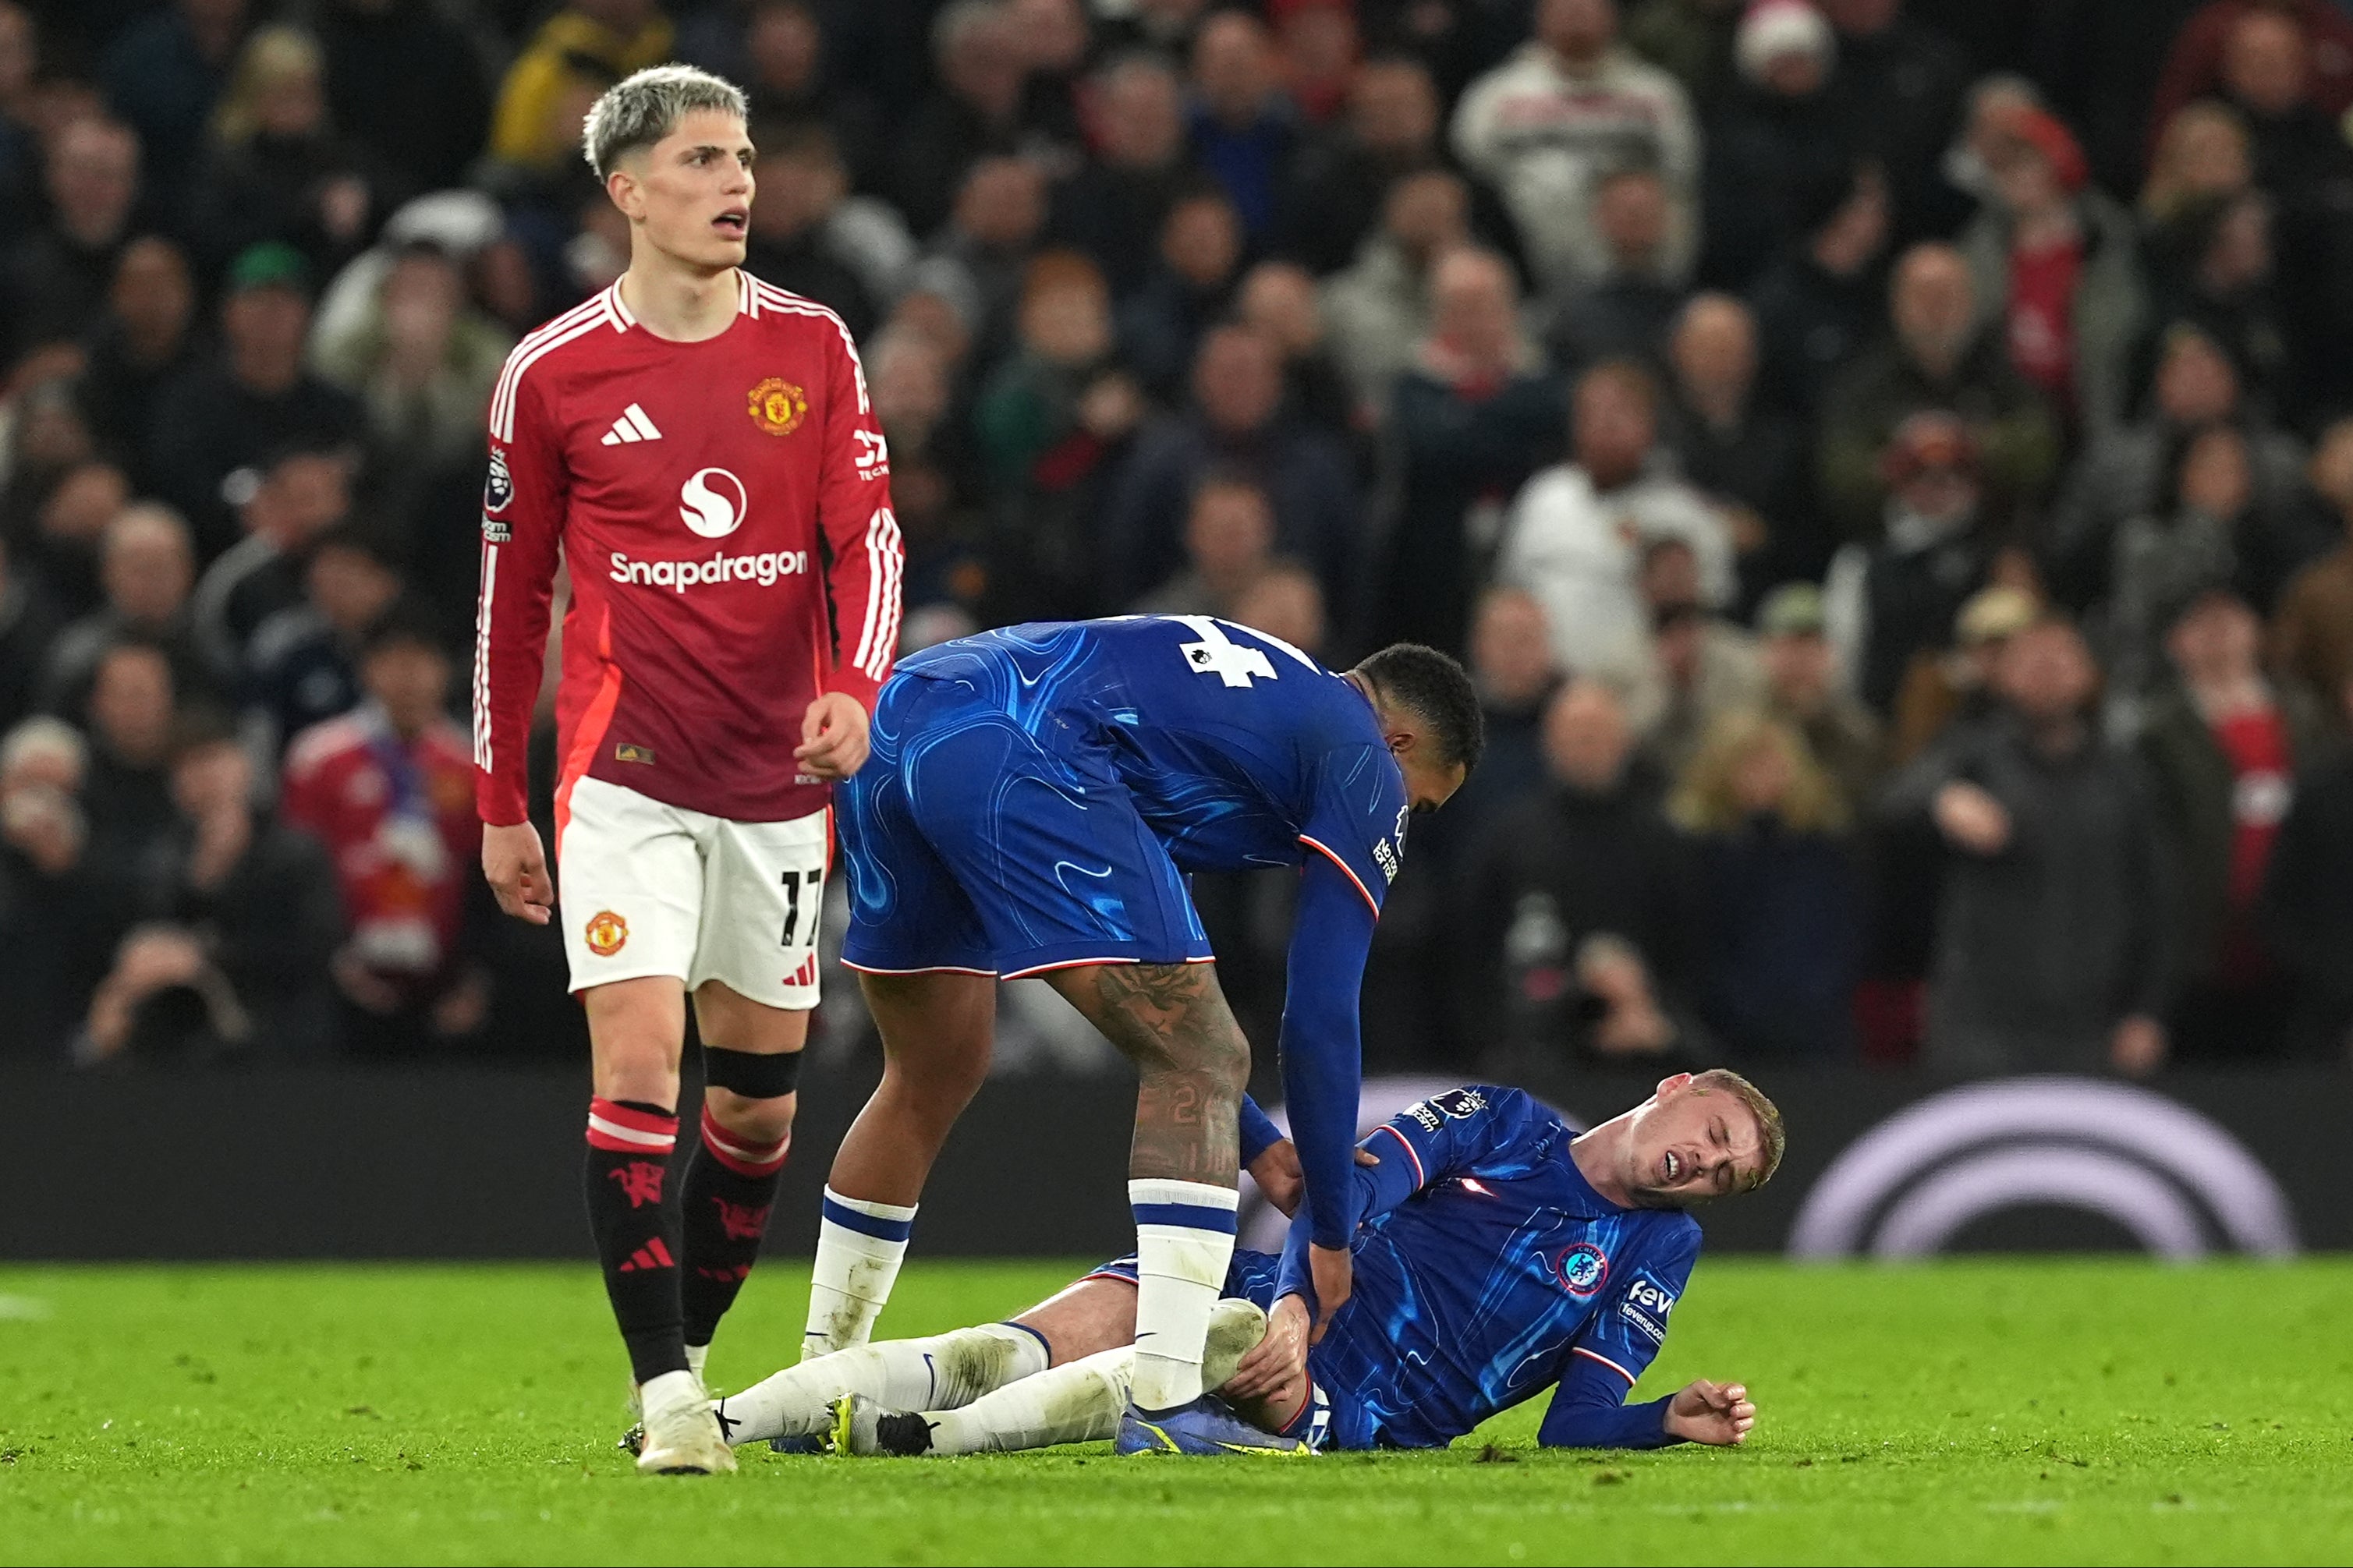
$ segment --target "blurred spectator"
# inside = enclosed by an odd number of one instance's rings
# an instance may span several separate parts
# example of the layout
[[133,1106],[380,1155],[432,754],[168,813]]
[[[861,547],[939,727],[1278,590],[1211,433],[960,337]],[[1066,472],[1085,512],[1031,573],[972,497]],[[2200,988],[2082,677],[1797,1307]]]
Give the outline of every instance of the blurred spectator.
[[348,936],[332,966],[342,996],[345,1048],[369,1055],[412,1052],[425,1042],[456,1040],[477,1031],[487,1013],[489,982],[465,936],[482,902],[477,877],[480,828],[473,809],[470,743],[444,710],[450,664],[433,637],[431,618],[414,605],[402,605],[378,618],[362,647],[361,677],[369,700],[354,712],[306,731],[289,753],[284,788],[286,816],[316,835],[331,850]]
[[84,337],[98,323],[118,258],[130,235],[140,186],[140,150],[132,133],[118,121],[93,118],[76,121],[58,131],[50,140],[46,163],[47,220],[11,247],[0,263],[0,313],[7,327],[0,347],[9,361],[39,342]]
[[2173,926],[2172,872],[2148,794],[2132,761],[2102,749],[2087,715],[2099,676],[2081,637],[2064,620],[2046,619],[2010,638],[1996,666],[2002,710],[1990,722],[1957,731],[1898,778],[1885,802],[1890,815],[1931,819],[1949,847],[1928,1004],[1926,1062],[1944,1072],[2081,1071],[2105,1066],[2137,1076],[2156,1069],[2168,1055],[2163,1020],[2176,992],[2179,943]]
[[1988,136],[1989,196],[1959,242],[1972,272],[1981,331],[2000,320],[2013,368],[2070,417],[2073,427],[2094,441],[2113,433],[2126,418],[2131,354],[2147,310],[2135,226],[2122,206],[2089,184],[2089,167],[2073,134],[2056,118],[2035,107],[2018,107],[1992,115]]
[[245,251],[228,272],[221,311],[224,342],[217,359],[185,374],[167,390],[153,418],[147,465],[154,488],[186,516],[197,532],[201,554],[216,555],[233,542],[233,516],[253,492],[252,470],[273,450],[298,443],[316,446],[359,442],[366,427],[365,412],[355,399],[305,371],[303,354],[311,317],[311,275],[299,252],[274,241]]
[[1560,392],[1519,327],[1515,283],[1508,265],[1492,253],[1465,247],[1450,252],[1433,270],[1434,323],[1414,366],[1395,381],[1382,445],[1393,503],[1386,542],[1373,554],[1369,641],[1415,640],[1451,651],[1461,647],[1472,600],[1483,564],[1499,544],[1504,510],[1559,428]]
[[248,1048],[314,1062],[332,1042],[333,1020],[326,964],[342,931],[328,858],[318,843],[257,809],[253,763],[227,729],[198,720],[183,726],[174,747],[169,784],[176,816],[142,895],[149,922],[132,932],[111,975],[99,987],[79,1053],[85,1064]]
[[1172,201],[1160,230],[1159,261],[1142,285],[1118,310],[1123,356],[1156,395],[1168,395],[1179,385],[1208,329],[1224,316],[1230,305],[1243,253],[1243,236],[1240,217],[1230,200],[1215,186],[1198,186]]
[[1482,841],[1489,824],[1503,811],[1542,788],[1546,775],[1542,731],[1546,707],[1561,679],[1542,606],[1534,596],[1517,588],[1493,587],[1482,595],[1472,615],[1467,664],[1480,696],[1487,744],[1479,766],[1449,803],[1446,812],[1414,825],[1413,837],[1416,859],[1434,859],[1446,879],[1451,879],[1461,858]]
[[1820,472],[1824,505],[1847,538],[1868,541],[1879,535],[1889,489],[1881,458],[1899,426],[1919,413],[1944,410],[1965,425],[1978,457],[1977,469],[1998,510],[2032,502],[2051,479],[2059,457],[2060,432],[2047,402],[2012,370],[2005,343],[1983,330],[1967,260],[1948,245],[1923,244],[1907,252],[1898,264],[1889,295],[1894,337],[1855,362],[1836,380],[1824,410]]
[[1658,363],[1668,327],[1685,293],[1666,253],[1672,216],[1667,190],[1655,170],[1638,168],[1603,173],[1595,180],[1590,216],[1601,242],[1605,262],[1602,271],[1564,300],[1555,299],[1547,347],[1555,363],[1572,374],[1606,358],[1621,357]]
[[956,192],[949,225],[935,237],[913,271],[914,281],[970,298],[979,311],[972,326],[974,354],[984,363],[992,362],[1012,342],[1026,268],[1036,247],[1045,219],[1045,177],[1038,163],[1029,158],[994,155],[972,161]]
[[395,189],[411,195],[456,186],[484,145],[491,102],[482,60],[463,28],[425,0],[329,0],[314,16],[326,62],[327,105],[333,124],[385,162]]
[[2231,583],[2259,605],[2272,602],[2286,577],[2312,553],[2305,514],[2296,509],[2263,505],[2255,487],[2249,440],[2236,426],[2218,424],[2192,434],[2179,448],[2177,476],[2170,493],[2155,510],[2124,522],[2116,531],[2103,624],[2116,734],[2129,734],[2133,717],[2165,671],[2164,637],[2173,610],[2195,586],[2212,582]]
[[1279,77],[1286,95],[1309,126],[1319,127],[1335,117],[1350,91],[1360,47],[1352,0],[1282,0],[1270,7]]
[[1881,461],[1892,493],[1878,542],[1845,545],[1832,562],[1827,587],[1827,617],[1833,643],[1858,694],[1877,712],[1890,713],[1915,662],[1946,646],[1962,604],[1986,584],[1993,569],[1995,550],[1983,520],[1979,450],[1966,426],[1949,413],[1915,413],[1896,431]]
[[435,468],[470,457],[480,448],[482,421],[493,386],[512,342],[502,329],[470,305],[463,276],[450,258],[436,245],[420,241],[402,248],[385,275],[373,312],[350,318],[343,333],[313,333],[310,358],[318,376],[361,399],[365,407],[374,450],[396,471]]
[[302,602],[308,557],[319,539],[350,511],[350,483],[346,462],[337,452],[295,448],[274,455],[259,473],[240,515],[246,537],[214,561],[200,577],[190,605],[195,634],[210,674],[225,687],[234,688],[242,668],[244,653],[255,631],[269,616]]
[[1328,657],[1328,622],[1323,593],[1313,574],[1292,563],[1274,560],[1235,596],[1229,618],[1241,625],[1270,634],[1319,659]]
[[1692,966],[1699,1015],[1735,1058],[1846,1059],[1854,1050],[1852,1004],[1861,951],[1861,888],[1843,835],[1851,817],[1836,786],[1789,724],[1752,711],[1732,710],[1716,717],[1682,774],[1669,810],[1675,823],[1694,837],[1694,887],[1700,920]]
[[172,239],[145,235],[126,244],[115,264],[105,310],[93,327],[80,395],[97,434],[117,450],[136,454],[143,445],[165,387],[195,367],[202,352],[195,329],[196,295],[186,256]]
[[1632,736],[1617,699],[1600,682],[1578,679],[1553,697],[1544,718],[1544,742],[1551,786],[1498,815],[1467,868],[1459,898],[1460,977],[1469,984],[1467,1039],[1486,1043],[1499,1068],[1532,1068],[1572,1054],[1590,1059],[1657,1059],[1688,1037],[1683,984],[1696,924],[1686,857],[1659,805],[1656,784],[1631,763]]
[[1401,175],[1390,184],[1382,202],[1380,225],[1361,245],[1353,263],[1324,284],[1323,310],[1331,325],[1335,353],[1361,405],[1376,408],[1386,406],[1397,378],[1413,365],[1430,325],[1430,271],[1437,260],[1468,243],[1468,192],[1460,176],[1434,168]]
[[[2311,94],[2318,110],[2332,121],[2353,106],[2353,22],[2322,0],[2211,0],[2175,32],[2158,34],[2171,40],[2171,49],[2149,108],[2147,133],[2152,147],[2177,113],[2195,100],[2214,95],[2254,76],[2274,80],[2291,76],[2301,90],[2309,71]],[[2136,19],[2145,28],[2157,19],[2144,16]],[[2260,19],[2253,28],[2246,25],[2250,16]]]
[[2237,368],[2213,338],[2196,327],[2181,322],[2163,331],[2153,379],[2152,406],[2145,417],[2088,447],[2071,470],[2043,528],[2042,563],[2054,595],[2070,606],[2084,609],[2109,595],[2116,532],[2128,519],[2164,509],[2179,476],[2180,453],[2199,430],[2225,420],[2238,425],[2246,434],[2255,502],[2268,515],[2281,515],[2295,509],[2303,491],[2306,455],[2300,443],[2246,412]]
[[25,1061],[60,1057],[84,1001],[104,970],[113,935],[102,885],[86,860],[89,824],[78,799],[89,760],[81,735],[61,720],[41,716],[15,725],[0,736],[0,939],[12,957],[0,970],[0,1060]]
[[1783,584],[1765,598],[1757,616],[1757,653],[1766,685],[1765,713],[1794,729],[1831,781],[1850,820],[1859,817],[1874,798],[1887,760],[1882,728],[1877,719],[1838,683],[1836,657],[1828,640],[1823,596],[1811,583]]
[[257,28],[244,42],[228,86],[215,111],[211,149],[190,195],[189,226],[203,257],[216,270],[253,245],[275,240],[294,245],[321,276],[359,253],[387,210],[384,179],[365,153],[339,140],[327,118],[325,56],[314,37],[297,27],[271,25]]
[[1359,424],[1370,424],[1369,412],[1363,421],[1330,346],[1314,277],[1296,263],[1278,259],[1259,262],[1243,277],[1235,300],[1237,317],[1275,342],[1282,356],[1286,399],[1293,413],[1312,424],[1335,432],[1355,432]]
[[25,564],[37,576],[49,606],[62,616],[78,616],[94,610],[100,602],[100,546],[103,534],[130,500],[130,485],[121,469],[102,462],[80,462],[66,471],[39,500],[20,553]]
[[488,151],[491,156],[516,169],[544,175],[576,156],[582,129],[572,108],[612,81],[671,58],[674,31],[654,0],[565,0],[508,68],[497,93]]
[[895,297],[917,249],[893,209],[876,198],[851,195],[849,173],[831,132],[814,122],[765,124],[753,133],[760,150],[758,198],[752,207],[753,241],[746,265],[760,278],[830,306],[861,340],[872,330],[883,302]]
[[14,237],[29,209],[35,188],[34,168],[38,135],[32,123],[34,81],[41,68],[39,30],[31,12],[12,0],[0,5],[0,243]]
[[1255,242],[1267,238],[1272,230],[1276,206],[1299,137],[1296,108],[1282,91],[1272,47],[1264,25],[1249,12],[1229,9],[1213,12],[1196,33],[1190,51],[1192,109],[1188,133],[1195,161],[1225,190],[1247,236]]
[[[2289,341],[2277,282],[2274,204],[2264,192],[2253,190],[2191,203],[2169,224],[2149,235],[2152,320],[2168,324],[2189,322],[2211,337],[2231,356],[2241,376],[2250,407],[2272,417],[2294,414],[2305,403],[2311,354]],[[2324,335],[2327,321],[2306,310],[2302,317],[2306,327]]]
[[0,735],[8,732],[36,707],[44,662],[59,633],[59,617],[38,585],[13,569],[6,540],[0,536]]
[[2177,1055],[2189,1060],[2248,1060],[2275,1056],[2283,1047],[2289,995],[2259,933],[2258,901],[2297,779],[2327,755],[2320,708],[2295,688],[2275,691],[2259,668],[2261,625],[2243,599],[2219,582],[2183,596],[2165,638],[2177,680],[2151,705],[2139,740],[2160,823],[2175,868],[2183,985],[2170,1031]]
[[287,742],[313,725],[347,712],[362,700],[357,666],[364,637],[402,591],[402,575],[382,542],[348,521],[324,532],[311,548],[305,566],[303,601],[272,613],[259,624],[246,647],[239,696],[246,741],[255,755],[274,766]]
[[1948,232],[1960,221],[1941,175],[1942,154],[1957,123],[1968,77],[1968,61],[1945,37],[1904,13],[1903,0],[1824,0],[1821,7],[1838,34],[1839,87],[1864,153],[1885,170],[1899,244]]
[[2039,597],[2020,586],[1997,581],[1966,599],[1955,619],[1948,646],[1930,658],[1915,658],[1897,698],[1890,724],[1890,763],[1907,763],[1955,727],[1982,721],[1994,711],[1994,672],[2007,640],[2033,624],[2044,612]]
[[1096,153],[1057,188],[1051,205],[1050,232],[1057,240],[1084,249],[1103,269],[1115,296],[1124,298],[1143,284],[1155,264],[1168,211],[1192,178],[1186,138],[1182,87],[1173,68],[1155,55],[1133,54],[1120,57],[1096,75],[1092,98]]
[[1671,383],[1662,432],[1685,479],[1706,494],[1726,519],[1738,558],[1746,601],[1781,577],[1817,577],[1826,564],[1832,542],[1820,535],[1810,500],[1810,456],[1800,424],[1757,396],[1759,366],[1757,324],[1749,308],[1730,295],[1704,294],[1694,297],[1679,314],[1666,347]]
[[1624,30],[1627,42],[1643,57],[1678,78],[1693,103],[1705,105],[1721,101],[1736,79],[1736,38],[1747,0],[1636,0],[1627,10]]
[[927,236],[945,221],[968,169],[977,158],[1021,152],[1025,50],[1016,24],[1006,0],[952,0],[934,14],[930,35],[936,89],[897,128],[888,192],[915,235]]
[[2046,110],[2037,85],[2023,76],[2001,72],[1978,78],[1969,88],[1958,132],[1945,154],[1941,170],[1945,183],[1980,208],[1996,196],[1993,165],[2003,156],[2005,144],[2021,115]]
[[1668,777],[1679,774],[1718,720],[1729,712],[1755,710],[1765,700],[1764,679],[1753,640],[1745,630],[1709,610],[1703,603],[1695,552],[1683,539],[1663,538],[1651,542],[1642,552],[1641,588],[1651,630],[1651,664],[1634,710],[1639,715],[1644,750]]
[[1606,273],[1609,257],[1591,210],[1601,174],[1633,166],[1649,166],[1662,177],[1671,218],[1662,255],[1670,277],[1685,273],[1698,244],[1696,201],[1700,167],[1700,139],[1689,101],[1676,79],[1641,59],[1618,41],[1616,0],[1536,0],[1534,39],[1471,86],[1456,106],[1450,135],[1466,167],[1496,187],[1515,221],[1540,290],[1559,296]]
[[47,366],[28,366],[19,374],[17,394],[7,405],[5,481],[0,483],[0,532],[16,548],[16,570],[29,580],[40,575],[43,546],[37,531],[40,509],[71,472],[94,461],[99,448],[95,436],[78,401],[69,366],[54,372]]
[[1852,170],[1856,160],[1856,129],[1834,84],[1838,50],[1832,29],[1810,0],[1760,0],[1743,18],[1737,35],[1738,81],[1712,103],[1706,127],[1704,275],[1720,287],[1746,288],[1799,237],[1795,215],[1798,192]]
[[2156,227],[2171,224],[2197,204],[2237,195],[2253,184],[2253,153],[2245,123],[2231,108],[2214,100],[2201,100],[2184,107],[2169,120],[2159,138],[2138,200],[2142,221]]
[[1040,143],[1032,153],[1044,153],[1059,164],[1077,160],[1082,137],[1080,106],[1083,73],[1092,59],[1093,41],[1090,7],[1081,0],[1008,0],[1025,66],[1022,117],[1033,138]]
[[1293,163],[1279,212],[1279,248],[1321,276],[1345,268],[1376,228],[1395,180],[1436,164],[1440,104],[1427,68],[1410,58],[1383,57],[1367,60],[1355,71],[1348,91],[1346,115],[1305,145]]
[[1357,553],[1360,499],[1338,439],[1284,416],[1280,350],[1248,326],[1230,325],[1215,328],[1205,337],[1192,370],[1193,407],[1146,426],[1114,489],[1103,542],[1109,588],[1117,602],[1138,595],[1176,569],[1183,517],[1198,481],[1213,469],[1232,471],[1253,479],[1273,501],[1278,550],[1314,570],[1330,603],[1339,604]]
[[1890,216],[1884,180],[1874,167],[1864,164],[1796,188],[1790,194],[1790,226],[1798,240],[1759,280],[1749,298],[1757,312],[1765,373],[1778,400],[1811,423],[1838,375],[1870,343],[1877,331],[1883,291],[1878,268],[1888,244]]
[[193,539],[184,520],[160,503],[142,502],[128,506],[108,521],[100,539],[99,576],[104,597],[103,606],[67,626],[56,639],[40,668],[40,706],[58,715],[81,712],[98,663],[108,648],[127,638],[142,640],[162,648],[170,658],[177,689],[200,692],[206,684],[206,667],[194,640],[187,606],[195,572]]
[[[1099,591],[1093,535],[1108,471],[1145,414],[1141,391],[1115,356],[1108,286],[1096,265],[1076,251],[1043,253],[1030,264],[1019,312],[1019,345],[992,373],[975,406],[974,426],[991,479],[1008,503],[990,537],[990,589],[996,605],[1016,619],[1062,615],[1071,606],[1095,607]],[[907,482],[894,475],[894,494]]]
[[144,869],[154,863],[173,822],[167,773],[176,720],[176,694],[168,654],[153,644],[126,637],[102,653],[94,671],[85,718],[92,750],[80,794],[90,826],[90,864],[117,890],[133,887]]
[[[2290,979],[2294,997],[2286,1037],[2289,1050],[2301,1058],[2343,1064],[2353,1052],[2353,968],[2343,960],[2353,948],[2353,752],[2342,748],[2302,782],[2273,847],[2260,913],[2270,952]],[[2340,727],[2353,721],[2353,681],[2338,689],[2335,717]]]
[[206,130],[248,26],[248,0],[174,0],[170,5],[154,9],[123,30],[107,50],[100,70],[110,109],[137,132],[149,177],[156,192],[172,192],[174,204],[204,146]]
[[1693,549],[1704,605],[1718,608],[1733,602],[1733,549],[1725,521],[1694,490],[1656,463],[1659,394],[1649,374],[1630,362],[1610,360],[1588,371],[1577,384],[1570,417],[1572,461],[1535,474],[1513,502],[1496,574],[1501,581],[1529,590],[1544,606],[1561,668],[1608,680],[1628,693],[1643,686],[1650,671],[1649,626],[1639,585],[1639,568],[1648,548],[1662,539],[1681,539]]
[[1232,619],[1239,598],[1257,583],[1272,565],[1273,518],[1267,496],[1254,483],[1212,476],[1202,482],[1192,496],[1185,528],[1186,567],[1134,604],[1133,613],[1221,616]]
[[2308,694],[2330,709],[2329,696],[2345,691],[2353,680],[2353,418],[2338,420],[2329,427],[2311,462],[2311,486],[2321,507],[2337,520],[2345,542],[2298,572],[2282,594],[2272,630],[2271,664],[2284,677],[2302,682]]

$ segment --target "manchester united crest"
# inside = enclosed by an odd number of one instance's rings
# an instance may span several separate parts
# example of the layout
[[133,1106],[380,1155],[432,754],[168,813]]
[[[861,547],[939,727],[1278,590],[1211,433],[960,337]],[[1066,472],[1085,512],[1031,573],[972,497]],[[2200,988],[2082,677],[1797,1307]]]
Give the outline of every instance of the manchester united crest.
[[626,920],[613,910],[598,910],[588,921],[585,932],[585,940],[591,952],[601,957],[612,957],[625,947],[628,932]]
[[808,410],[804,390],[776,376],[760,381],[748,394],[748,412],[756,424],[768,434],[780,437],[789,434],[799,426]]

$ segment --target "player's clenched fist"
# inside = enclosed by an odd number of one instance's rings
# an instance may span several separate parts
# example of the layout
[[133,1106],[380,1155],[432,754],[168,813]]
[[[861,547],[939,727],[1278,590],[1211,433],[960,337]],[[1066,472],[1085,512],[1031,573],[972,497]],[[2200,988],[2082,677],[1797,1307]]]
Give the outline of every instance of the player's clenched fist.
[[866,710],[854,698],[839,691],[819,694],[806,710],[802,727],[803,742],[794,753],[803,773],[825,782],[842,782],[857,773],[869,755],[869,719]]
[[1756,1408],[1743,1384],[1720,1384],[1699,1379],[1674,1394],[1662,1424],[1668,1435],[1689,1442],[1715,1446],[1730,1446],[1743,1443],[1755,1423]]
[[503,912],[536,925],[546,925],[551,918],[554,894],[542,843],[534,826],[527,821],[507,826],[485,826],[481,852],[483,873]]

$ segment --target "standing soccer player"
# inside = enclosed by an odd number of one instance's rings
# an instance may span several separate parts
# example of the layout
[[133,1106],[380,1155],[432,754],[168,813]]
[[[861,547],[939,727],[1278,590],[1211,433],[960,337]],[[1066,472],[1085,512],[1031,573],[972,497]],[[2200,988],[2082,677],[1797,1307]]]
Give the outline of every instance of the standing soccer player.
[[[670,65],[636,73],[602,96],[586,120],[586,155],[631,226],[631,263],[619,281],[522,340],[492,395],[475,678],[475,752],[485,874],[508,914],[545,924],[556,892],[526,807],[526,749],[559,551],[571,574],[559,691],[555,847],[572,985],[586,1004],[594,1056],[585,1187],[609,1297],[633,1365],[646,1430],[638,1468],[648,1473],[733,1469],[700,1378],[710,1338],[754,1263],[787,1147],[808,1010],[818,1002],[817,938],[828,847],[828,793],[867,758],[869,714],[896,647],[901,551],[888,493],[886,452],[849,333],[833,312],[742,272],[754,180],[742,91],[702,71]],[[681,1059],[689,993],[704,1045],[706,1088],[697,1146],[672,1190]]]

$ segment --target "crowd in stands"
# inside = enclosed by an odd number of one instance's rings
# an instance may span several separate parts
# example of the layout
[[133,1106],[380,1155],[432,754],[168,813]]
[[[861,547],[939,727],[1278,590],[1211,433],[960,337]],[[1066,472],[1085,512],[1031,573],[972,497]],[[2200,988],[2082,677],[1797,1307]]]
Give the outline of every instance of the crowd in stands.
[[[1417,824],[1366,980],[1369,1063],[1441,1072],[1586,1059],[1923,1063],[1947,1072],[2345,1058],[2353,995],[2353,5],[2328,0],[147,0],[0,4],[0,1061],[399,1058],[577,1049],[555,936],[497,919],[481,890],[464,720],[487,397],[516,337],[615,279],[629,237],[577,152],[585,108],[628,71],[684,58],[744,85],[760,152],[749,268],[835,309],[856,334],[891,449],[912,647],[994,624],[1145,610],[1230,616],[1337,663],[1404,637],[1461,654],[1486,699],[1489,756],[1457,803]],[[1229,994],[1262,1044],[1278,1016],[1289,885],[1280,877],[1199,880]]]

